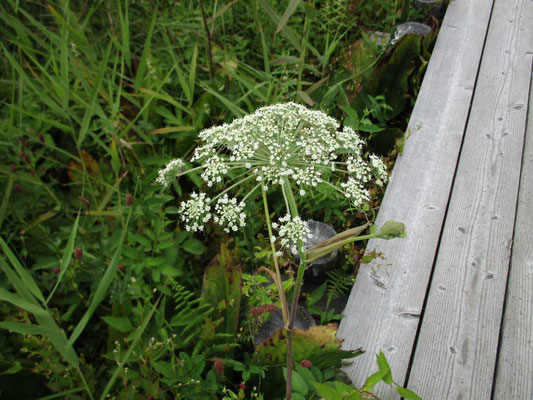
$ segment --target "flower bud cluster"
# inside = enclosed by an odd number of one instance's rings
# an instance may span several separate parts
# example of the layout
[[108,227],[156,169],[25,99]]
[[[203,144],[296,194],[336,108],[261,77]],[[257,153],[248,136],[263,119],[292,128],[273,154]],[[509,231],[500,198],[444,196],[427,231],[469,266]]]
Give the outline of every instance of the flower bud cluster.
[[160,170],[155,182],[162,185],[166,186],[170,185],[177,175],[182,172],[185,166],[184,162],[180,159],[174,159],[168,163],[164,169]]

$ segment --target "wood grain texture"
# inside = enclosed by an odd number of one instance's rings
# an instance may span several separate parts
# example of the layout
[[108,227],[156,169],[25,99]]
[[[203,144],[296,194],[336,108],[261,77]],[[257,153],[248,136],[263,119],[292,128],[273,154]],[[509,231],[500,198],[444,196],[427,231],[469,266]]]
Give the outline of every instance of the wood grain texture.
[[532,42],[533,1],[529,0],[496,0],[494,6],[472,106],[437,259],[409,378],[408,385],[424,399],[489,399],[491,394],[512,242],[520,176],[531,71],[531,58],[529,54]]
[[519,198],[513,243],[512,252],[501,339],[499,351],[494,395],[494,399],[533,399],[533,245],[533,95],[533,87],[529,99],[529,111],[519,193]]
[[[380,262],[391,266],[362,265],[339,328],[339,336],[345,339],[344,348],[355,348],[362,346],[367,352],[344,369],[356,385],[362,385],[366,377],[376,370],[375,354],[382,348],[391,366],[393,376],[397,382],[404,382],[434,259],[460,149],[492,7],[493,0],[452,1],[449,6],[436,44],[410,121],[404,153],[398,158],[377,219],[378,226],[390,219],[406,222],[408,238],[389,241],[370,241],[366,249],[383,251],[386,260]],[[388,398],[389,388],[376,386],[376,395]]]

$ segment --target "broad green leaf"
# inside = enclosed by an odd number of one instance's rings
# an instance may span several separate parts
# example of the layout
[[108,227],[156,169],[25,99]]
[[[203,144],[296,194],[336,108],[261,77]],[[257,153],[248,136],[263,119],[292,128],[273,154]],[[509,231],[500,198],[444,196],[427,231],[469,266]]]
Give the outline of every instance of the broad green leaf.
[[312,382],[316,390],[321,397],[326,399],[329,400],[342,400],[342,394],[339,393],[336,389],[321,383],[316,382]]
[[293,370],[292,377],[292,384],[293,390],[302,394],[303,395],[307,394],[309,390],[309,388],[305,380],[298,372]]
[[184,250],[194,255],[200,255],[204,253],[205,249],[205,247],[202,242],[196,239],[192,238],[191,238],[187,240],[182,245]]

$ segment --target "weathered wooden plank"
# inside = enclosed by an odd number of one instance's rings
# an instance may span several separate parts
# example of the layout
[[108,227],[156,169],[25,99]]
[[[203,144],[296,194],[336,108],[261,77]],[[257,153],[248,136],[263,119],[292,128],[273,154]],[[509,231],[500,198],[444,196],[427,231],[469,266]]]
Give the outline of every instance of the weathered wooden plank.
[[522,166],[518,205],[507,290],[502,333],[498,354],[497,373],[495,381],[495,399],[533,399],[533,245],[533,99],[533,87],[529,99],[529,111],[526,135],[526,141]]
[[[368,265],[361,267],[339,329],[339,336],[345,339],[344,348],[364,347],[367,352],[344,369],[356,384],[361,385],[367,376],[376,370],[375,355],[381,349],[387,355],[396,382],[404,382],[419,321],[418,316],[422,307],[434,259],[460,149],[491,11],[493,0],[452,1],[449,6],[422,85],[409,125],[410,138],[406,142],[403,155],[398,158],[377,219],[378,225],[390,219],[406,222],[408,238],[389,241],[370,241],[366,249],[382,251],[387,259],[382,264],[391,263],[391,267]],[[376,387],[377,395],[388,395],[388,388]]]
[[407,385],[424,398],[439,399],[489,399],[491,395],[513,233],[526,121],[531,71],[531,58],[527,53],[533,43],[533,2],[529,0],[496,0],[493,11],[470,116],[439,249],[410,374]]

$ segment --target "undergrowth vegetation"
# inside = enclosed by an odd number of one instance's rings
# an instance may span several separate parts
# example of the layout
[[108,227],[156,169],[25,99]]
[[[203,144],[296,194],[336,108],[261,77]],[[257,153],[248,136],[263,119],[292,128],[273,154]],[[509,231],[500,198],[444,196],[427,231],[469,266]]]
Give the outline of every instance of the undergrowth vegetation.
[[[423,20],[420,12],[401,0],[291,0],[133,1],[4,0],[0,6],[0,144],[1,226],[0,287],[0,398],[201,399],[282,398],[287,370],[282,361],[272,362],[272,354],[285,355],[280,331],[271,334],[269,343],[257,343],[258,332],[282,307],[276,291],[281,285],[289,298],[294,295],[296,263],[293,257],[281,257],[282,283],[257,271],[271,266],[271,241],[263,228],[271,216],[265,215],[260,191],[247,202],[249,215],[238,236],[211,222],[198,234],[181,226],[179,204],[207,186],[199,173],[191,173],[166,188],[156,182],[159,171],[172,159],[191,159],[201,130],[243,117],[266,105],[291,102],[321,110],[362,135],[366,155],[376,153],[391,168],[395,154],[401,151],[406,126],[436,35],[438,20],[427,20],[434,28],[429,36],[408,35],[391,44],[396,25],[407,20]],[[292,399],[366,398],[379,380],[394,386],[405,399],[417,396],[394,383],[384,355],[377,355],[378,370],[361,389],[344,384],[338,372],[342,359],[359,355],[360,349],[341,350],[334,325],[343,315],[333,304],[348,293],[360,262],[374,258],[360,245],[345,244],[337,268],[304,287],[301,302],[321,325],[295,332]],[[372,185],[365,208],[351,207],[331,189],[298,200],[300,215],[330,224],[339,232],[373,221],[384,188]],[[285,215],[283,193],[267,193],[273,215]]]

